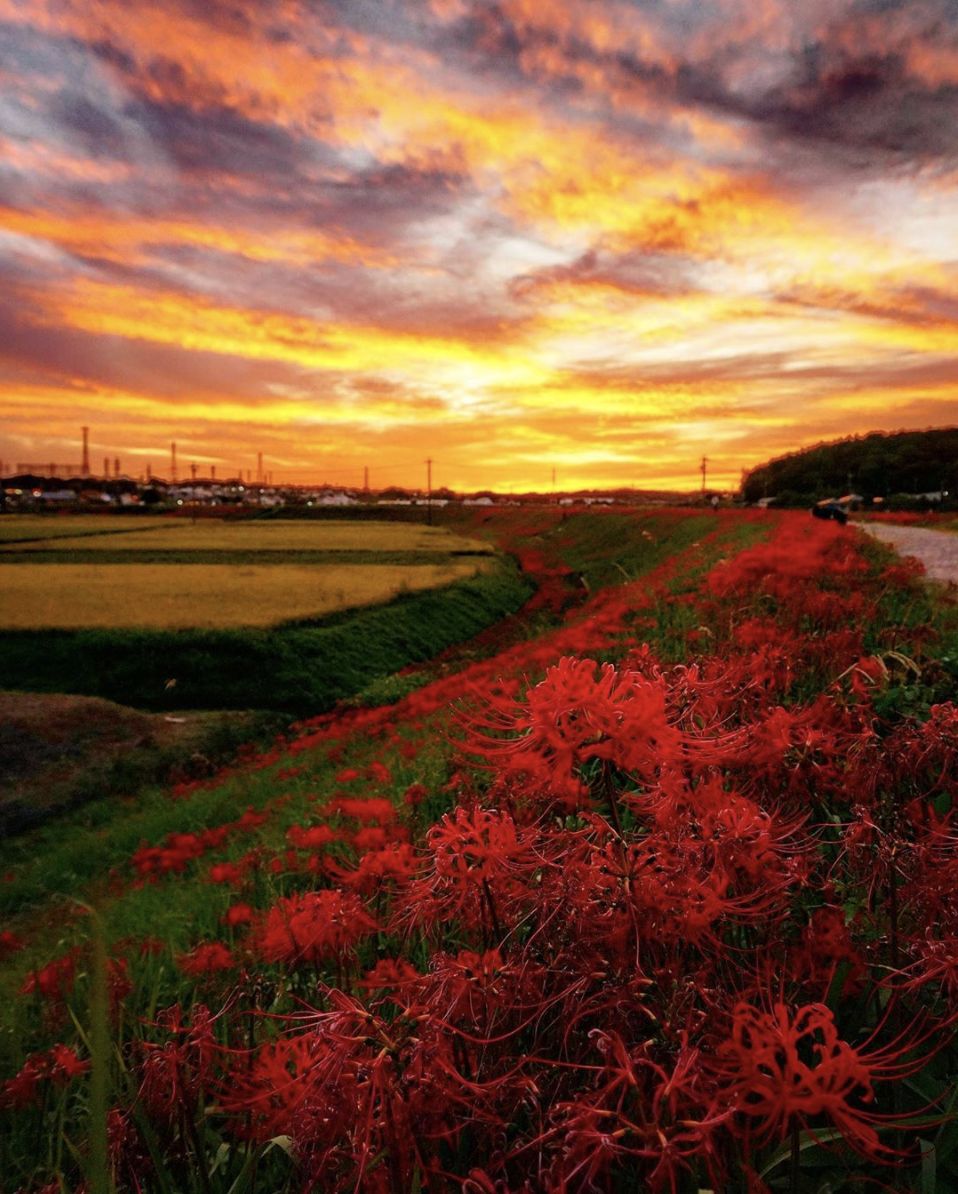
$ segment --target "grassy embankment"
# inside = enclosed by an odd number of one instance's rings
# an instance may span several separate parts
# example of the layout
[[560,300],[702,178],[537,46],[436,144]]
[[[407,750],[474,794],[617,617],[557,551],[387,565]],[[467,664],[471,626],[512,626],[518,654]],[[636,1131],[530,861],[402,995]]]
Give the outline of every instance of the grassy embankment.
[[[320,794],[336,790],[335,776],[343,767],[362,768],[371,757],[385,758],[393,777],[386,795],[398,800],[408,783],[423,783],[431,794],[420,810],[425,824],[439,816],[452,798],[442,790],[452,752],[446,733],[448,707],[422,718],[400,704],[389,723],[392,740],[384,751],[382,737],[350,732],[348,717],[344,722],[341,742],[331,757],[326,748],[278,755],[268,766],[239,766],[193,793],[187,803],[173,803],[164,789],[150,789],[134,802],[96,801],[10,843],[5,857],[9,880],[0,886],[0,924],[13,917],[30,924],[39,952],[24,955],[25,963],[51,945],[63,927],[46,919],[58,899],[91,895],[90,883],[101,882],[110,868],[126,861],[142,841],[156,842],[171,831],[189,831],[223,824],[247,807],[261,808],[280,794],[290,799],[262,835],[263,842],[277,845],[289,825],[301,819]],[[602,588],[599,577],[606,574],[612,583],[640,579],[678,554],[683,564],[669,584],[676,594],[686,591],[717,558],[735,551],[764,534],[765,527],[757,522],[722,521],[686,515],[577,515],[560,524],[548,511],[533,516],[506,514],[478,529],[520,550],[530,547],[546,550],[550,562],[562,567],[581,566],[596,591]],[[157,887],[125,893],[107,919],[111,939],[117,939],[145,924],[178,947],[221,913],[221,891],[182,877],[175,885],[162,885],[168,896],[157,898]],[[684,632],[685,605],[664,597],[643,610],[643,633],[656,648],[674,647]],[[544,612],[513,627],[513,638],[549,634],[558,616]],[[465,666],[489,651],[481,646],[463,647],[457,664]],[[418,687],[430,681],[434,670],[428,665],[412,682]],[[441,670],[454,672],[456,664],[448,659]],[[583,587],[570,583],[570,594]]]

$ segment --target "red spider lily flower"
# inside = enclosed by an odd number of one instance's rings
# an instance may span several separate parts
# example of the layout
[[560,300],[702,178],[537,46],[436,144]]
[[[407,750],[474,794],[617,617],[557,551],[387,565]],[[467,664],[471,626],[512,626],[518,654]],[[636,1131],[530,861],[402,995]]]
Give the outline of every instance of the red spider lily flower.
[[56,1044],[47,1054],[50,1065],[50,1076],[57,1083],[64,1084],[85,1073],[90,1069],[90,1061],[81,1059],[73,1048],[64,1044]]
[[36,1103],[46,1075],[42,1062],[38,1059],[39,1054],[27,1059],[15,1076],[0,1085],[0,1107],[15,1109],[26,1107]]
[[377,924],[357,895],[332,888],[284,898],[269,911],[259,932],[258,947],[261,956],[268,962],[284,962],[291,965],[316,964],[328,958],[340,958],[349,953],[359,941],[377,930]]
[[380,827],[368,826],[354,833],[352,840],[354,847],[360,851],[368,851],[380,849],[386,846],[388,839],[386,831]]
[[29,995],[35,993],[48,1000],[59,1001],[66,999],[73,989],[79,952],[79,948],[75,948],[63,956],[49,963],[41,969],[33,971],[27,976],[20,989],[21,993]]
[[[637,672],[619,672],[610,664],[599,666],[594,660],[565,657],[547,671],[544,679],[528,691],[524,700],[491,702],[484,719],[475,721],[469,743],[470,749],[490,759],[503,775],[529,776],[567,800],[582,795],[581,766],[591,759],[606,759],[625,771],[647,779],[681,758],[684,737],[668,720],[665,684],[661,677],[648,678]],[[490,731],[515,735],[509,738],[493,737]]]
[[407,843],[394,843],[364,854],[356,868],[352,870],[330,866],[331,873],[348,887],[365,894],[374,893],[390,882],[399,885],[405,885],[412,879],[418,869],[419,861],[412,846]]
[[220,863],[212,866],[207,873],[207,877],[210,882],[238,886],[244,882],[246,873],[244,867],[235,863]]
[[339,835],[326,824],[310,826],[302,826],[294,825],[287,831],[286,838],[292,845],[300,849],[320,849],[337,839]]
[[263,811],[259,811],[249,807],[245,811],[235,822],[235,826],[238,830],[247,831],[260,827],[268,821],[268,814]]
[[337,773],[334,780],[338,784],[348,784],[359,779],[361,775],[360,771],[355,768],[346,768]]
[[406,806],[412,808],[417,808],[428,795],[428,790],[422,783],[413,783],[408,786],[405,791],[403,797],[403,801]]
[[397,808],[388,800],[381,798],[364,799],[360,798],[338,797],[329,804],[329,810],[364,823],[377,822],[382,825],[390,825],[396,820],[398,813]]
[[926,930],[925,935],[912,941],[910,953],[917,959],[902,971],[903,990],[918,990],[930,984],[939,984],[944,990],[954,1006],[958,995],[958,935],[950,932],[939,937],[933,935],[931,930]]
[[420,876],[411,883],[401,899],[400,918],[435,924],[440,918],[457,917],[471,926],[480,925],[500,943],[505,927],[500,918],[514,906],[528,905],[535,898],[531,878],[545,861],[536,848],[538,836],[534,829],[519,827],[508,813],[458,807],[429,830],[426,843],[428,853]]
[[599,1070],[594,1090],[584,1091],[577,1099],[557,1104],[552,1114],[555,1125],[547,1135],[563,1143],[550,1175],[553,1187],[565,1190],[595,1188],[596,1178],[628,1167],[629,1173],[641,1178],[643,1190],[676,1192],[683,1182],[683,1174],[694,1173],[698,1165],[704,1166],[714,1189],[722,1188],[725,1178],[714,1136],[732,1112],[717,1110],[718,1095],[700,1060],[699,1052],[683,1037],[676,1058],[659,1061],[652,1055],[649,1042],[630,1049],[618,1034],[594,1030],[590,1036],[606,1063]]
[[19,951],[24,947],[24,943],[18,935],[10,930],[2,930],[0,933],[0,961],[4,960]]
[[248,924],[253,920],[253,908],[247,903],[240,902],[231,906],[226,912],[223,917],[224,923],[231,927],[236,927]]
[[370,764],[367,770],[367,778],[373,782],[384,785],[386,785],[392,782],[392,775],[388,768],[381,762],[377,760]]
[[883,1118],[866,1106],[874,1101],[873,1083],[880,1078],[899,1079],[922,1063],[894,1065],[894,1059],[910,1049],[899,1041],[894,1051],[868,1055],[839,1037],[832,1012],[823,1004],[809,1004],[793,1010],[779,1001],[767,1012],[745,1003],[737,1004],[732,1014],[731,1036],[718,1047],[718,1059],[731,1105],[749,1121],[748,1131],[755,1131],[759,1141],[783,1141],[794,1123],[809,1127],[809,1121],[824,1116],[831,1120],[851,1147],[865,1155],[879,1160],[889,1152],[877,1137],[876,1125]]
[[19,1072],[0,1086],[0,1107],[22,1108],[36,1103],[44,1083],[49,1082],[62,1087],[90,1070],[90,1061],[81,1059],[72,1047],[61,1043],[54,1045],[49,1051],[36,1053],[27,1058]]
[[416,984],[422,977],[415,967],[405,960],[401,959],[382,959],[360,981],[358,985],[368,991],[391,991],[402,990]]
[[177,964],[182,972],[191,977],[197,978],[235,969],[237,962],[230,950],[219,942],[198,944],[192,951],[177,958]]
[[860,991],[867,970],[865,958],[855,946],[842,910],[832,907],[821,907],[814,911],[799,948],[791,957],[791,968],[794,978],[809,990],[814,991],[823,998],[828,992],[841,966],[844,970],[837,996],[852,995]]
[[234,1117],[233,1130],[236,1136],[262,1142],[276,1136],[287,1134],[314,1095],[311,1078],[326,1048],[312,1033],[283,1037],[256,1050],[251,1058],[243,1057],[230,1073],[220,1093],[219,1101],[224,1113]]
[[140,1080],[139,1096],[151,1117],[161,1123],[172,1125],[193,1114],[200,1098],[213,1087],[220,1052],[214,1039],[213,1026],[215,1018],[207,1007],[200,1003],[193,1006],[189,1020],[185,1020],[182,1010],[177,1004],[161,1013],[156,1025],[172,1037],[164,1043],[142,1042],[143,1056],[138,1068]]

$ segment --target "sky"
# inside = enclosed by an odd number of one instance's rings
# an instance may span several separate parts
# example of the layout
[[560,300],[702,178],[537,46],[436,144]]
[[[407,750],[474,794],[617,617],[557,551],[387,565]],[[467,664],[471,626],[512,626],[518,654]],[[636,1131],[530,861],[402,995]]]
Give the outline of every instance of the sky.
[[710,485],[735,487],[743,469],[813,442],[866,432],[958,424],[958,1],[948,0],[139,0],[0,0],[0,461],[79,463],[81,425],[89,426],[92,469],[119,457],[124,473],[169,475],[169,443],[176,440],[181,477],[192,463],[221,477],[264,467],[278,481],[354,484],[424,486],[430,457],[434,486],[528,490],[587,486],[697,487],[704,455]]

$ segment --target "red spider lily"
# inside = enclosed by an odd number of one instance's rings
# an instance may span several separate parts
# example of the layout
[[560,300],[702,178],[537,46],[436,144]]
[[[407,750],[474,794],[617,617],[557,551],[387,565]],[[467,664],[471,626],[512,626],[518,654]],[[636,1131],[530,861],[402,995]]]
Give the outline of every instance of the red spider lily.
[[241,902],[233,905],[227,910],[223,917],[224,923],[231,927],[236,927],[250,923],[253,919],[253,909],[249,904]]
[[[620,673],[610,664],[600,666],[592,660],[564,658],[546,672],[545,679],[528,691],[524,700],[492,703],[482,721],[474,722],[469,748],[493,761],[503,776],[529,777],[566,800],[579,798],[584,791],[579,772],[590,759],[605,759],[623,770],[648,779],[681,758],[683,737],[669,722],[666,706],[666,689],[662,678],[649,679],[636,672]],[[519,735],[506,739],[492,737],[489,731]]]
[[546,975],[542,966],[527,959],[512,961],[504,957],[498,948],[480,953],[464,949],[454,956],[439,955],[434,957],[431,969],[415,986],[416,1005],[431,1009],[433,1027],[443,1026],[467,1031],[471,1039],[492,1035],[501,1041],[543,1009],[548,1000],[545,990]]
[[793,1009],[777,1001],[768,1012],[745,1003],[737,1004],[732,1014],[731,1036],[719,1046],[717,1057],[726,1094],[732,1107],[747,1121],[745,1133],[754,1133],[760,1142],[784,1140],[793,1124],[809,1127],[811,1121],[824,1116],[838,1128],[846,1142],[858,1152],[875,1159],[883,1159],[891,1152],[880,1142],[876,1128],[883,1117],[867,1108],[874,1100],[874,1083],[879,1080],[899,1080],[922,1064],[899,1061],[913,1046],[900,1040],[889,1050],[869,1054],[840,1038],[831,1010],[817,1002]]
[[530,880],[545,861],[536,848],[538,836],[534,828],[522,828],[506,813],[458,807],[430,829],[426,840],[427,852],[420,874],[403,893],[400,905],[400,918],[415,923],[435,924],[443,918],[460,918],[468,926],[480,926],[501,943],[506,926],[500,918],[519,906],[528,906],[532,892]]
[[412,808],[418,807],[422,802],[424,798],[428,795],[428,791],[424,785],[420,783],[413,783],[406,788],[403,797],[403,801],[406,806]]
[[725,1176],[714,1137],[732,1112],[717,1109],[718,1096],[706,1071],[700,1065],[699,1052],[683,1041],[675,1059],[657,1061],[647,1042],[631,1050],[617,1034],[595,1031],[591,1036],[605,1063],[597,1068],[595,1087],[575,1099],[558,1103],[551,1114],[554,1124],[544,1139],[561,1144],[561,1151],[550,1167],[549,1188],[564,1191],[596,1188],[596,1181],[616,1170],[627,1170],[652,1192],[669,1190],[674,1194],[683,1182],[683,1174],[693,1173],[697,1163],[705,1168],[715,1189],[722,1187]]
[[345,957],[362,938],[376,931],[377,924],[356,894],[332,889],[327,889],[284,898],[268,912],[258,934],[257,945],[260,954],[266,961],[287,963],[291,965],[318,964],[324,960]]
[[312,1097],[310,1078],[324,1045],[312,1033],[282,1037],[257,1049],[250,1058],[243,1057],[232,1069],[219,1095],[220,1106],[227,1115],[234,1116],[233,1131],[241,1137],[261,1141],[288,1133],[300,1111]]
[[422,976],[411,964],[401,959],[382,959],[364,977],[358,985],[367,991],[400,991],[416,983]]
[[223,945],[217,942],[198,944],[192,951],[177,958],[177,965],[184,974],[194,978],[202,977],[233,970],[237,965],[237,961],[229,950]]
[[281,1133],[291,1136],[308,1172],[330,1190],[366,1189],[368,1176],[380,1161],[387,1177],[387,1189],[410,1189],[419,1157],[416,1134],[411,1130],[409,1106],[397,1062],[407,1031],[401,1023],[390,1024],[340,992],[329,991],[334,1011],[306,1017],[307,1031],[260,1048],[249,1063],[244,1059],[231,1075],[220,1101],[225,1110],[237,1116],[237,1132],[262,1140]]
[[380,798],[364,799],[360,798],[336,797],[328,807],[330,812],[338,813],[343,816],[358,820],[363,823],[377,822],[383,825],[389,825],[396,820],[398,813],[397,809],[390,801]]
[[160,1015],[157,1026],[171,1035],[171,1039],[162,1044],[143,1042],[141,1046],[143,1053],[139,1066],[139,1097],[154,1121],[170,1126],[183,1123],[185,1117],[193,1115],[200,1100],[212,1087],[217,1071],[220,1052],[215,1040],[213,1028],[215,1018],[204,1004],[195,1004],[191,1011],[189,1020],[185,1020],[181,1008],[175,1005]]
[[268,815],[265,811],[252,809],[254,808],[248,807],[244,812],[236,821],[234,825],[237,830],[244,831],[249,831],[258,828],[267,823],[268,819]]
[[292,826],[287,832],[286,837],[290,844],[300,849],[321,849],[340,836],[326,824],[311,826]]
[[18,1073],[0,1086],[0,1107],[21,1108],[36,1103],[44,1084],[48,1082],[63,1087],[76,1078],[88,1072],[90,1065],[89,1060],[82,1060],[73,1048],[60,1042],[44,1052],[39,1052],[28,1057]]
[[917,990],[932,984],[940,985],[944,989],[953,1005],[958,995],[958,936],[952,933],[939,937],[934,936],[931,930],[927,930],[922,938],[918,938],[912,943],[910,952],[917,956],[915,962],[904,969],[900,977],[904,980],[903,990]]
[[383,785],[389,784],[392,779],[391,771],[381,762],[377,760],[370,764],[367,770],[367,778],[373,782]]
[[207,873],[207,877],[210,882],[239,886],[245,881],[246,873],[246,868],[236,863],[220,863],[212,866]]
[[367,895],[380,891],[386,884],[405,885],[411,880],[419,868],[419,860],[412,846],[407,843],[394,843],[365,853],[354,870],[331,866],[331,873],[348,887]]
[[24,1108],[37,1102],[45,1075],[42,1064],[33,1058],[28,1058],[16,1075],[4,1082],[0,1088],[0,1107],[13,1108]]
[[19,951],[24,947],[24,943],[18,935],[10,930],[2,930],[0,933],[0,961],[4,960]]
[[52,1001],[61,1001],[67,998],[73,988],[80,949],[74,948],[63,956],[52,961],[42,968],[31,972],[20,987],[21,994],[37,994],[43,998]]
[[380,849],[386,846],[389,839],[385,830],[377,826],[368,826],[352,834],[352,843],[358,851],[368,851]]
[[810,991],[814,991],[822,997],[827,995],[841,967],[841,981],[837,996],[852,995],[861,990],[867,970],[865,957],[854,944],[843,913],[839,908],[823,907],[815,910],[803,935],[801,946],[791,955],[791,967],[794,978]]

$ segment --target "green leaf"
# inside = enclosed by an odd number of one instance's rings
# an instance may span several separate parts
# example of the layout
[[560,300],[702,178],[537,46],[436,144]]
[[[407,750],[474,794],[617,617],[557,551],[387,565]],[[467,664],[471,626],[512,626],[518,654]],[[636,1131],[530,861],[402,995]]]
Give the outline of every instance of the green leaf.
[[934,1144],[926,1140],[919,1140],[921,1151],[920,1194],[936,1194],[937,1186],[936,1182],[937,1174],[937,1158]]

